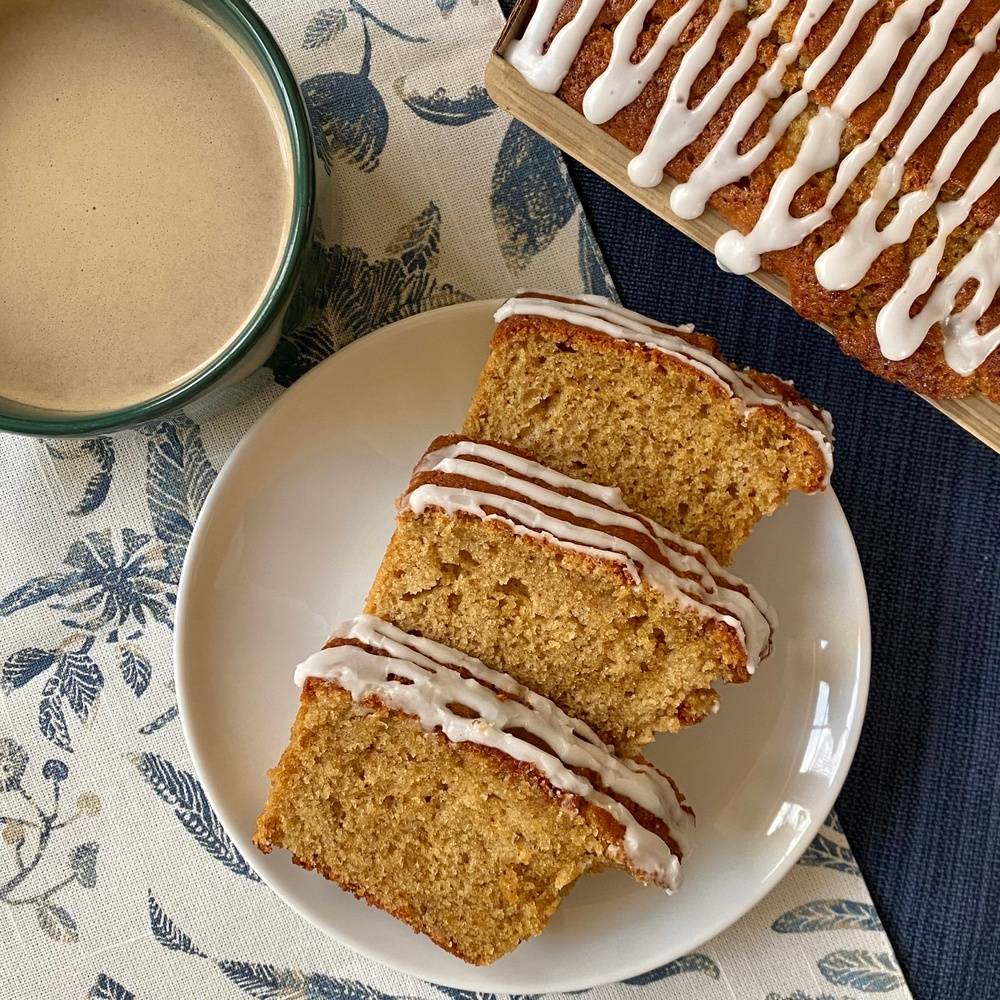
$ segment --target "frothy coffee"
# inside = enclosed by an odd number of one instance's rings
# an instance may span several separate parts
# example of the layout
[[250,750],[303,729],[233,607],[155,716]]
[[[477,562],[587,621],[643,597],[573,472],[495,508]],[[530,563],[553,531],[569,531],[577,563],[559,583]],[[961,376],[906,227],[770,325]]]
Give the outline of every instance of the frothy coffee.
[[0,396],[48,409],[92,411],[128,405],[169,389],[218,353],[256,310],[276,269],[290,223],[292,194],[287,138],[279,111],[256,65],[210,19],[180,0],[0,0]]

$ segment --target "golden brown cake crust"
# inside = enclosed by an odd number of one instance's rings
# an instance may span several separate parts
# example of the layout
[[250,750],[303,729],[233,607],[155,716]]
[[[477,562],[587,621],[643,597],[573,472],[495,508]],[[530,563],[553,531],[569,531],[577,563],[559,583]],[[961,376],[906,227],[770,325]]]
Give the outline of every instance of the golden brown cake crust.
[[[814,266],[817,257],[841,236],[860,199],[868,193],[878,168],[888,159],[931,90],[940,84],[976,33],[996,14],[996,2],[973,0],[961,16],[945,50],[923,81],[911,106],[872,163],[837,206],[833,218],[796,247],[764,254],[762,267],[787,281],[794,308],[804,317],[832,328],[843,351],[879,376],[935,397],[962,397],[978,391],[1000,402],[1000,351],[994,351],[970,377],[961,376],[944,361],[939,327],[906,361],[890,361],[882,355],[875,334],[875,317],[908,275],[910,261],[925,248],[936,231],[932,214],[921,219],[907,243],[883,252],[860,284],[846,291],[830,292],[817,283]],[[729,184],[710,198],[709,205],[738,230],[748,232],[759,217],[776,175],[792,162],[815,103],[794,122],[785,137],[747,180]],[[698,13],[638,98],[601,127],[635,153],[644,146],[684,51],[703,31],[718,2],[711,0]],[[792,0],[771,37],[761,45],[755,66],[740,81],[700,135],[666,166],[667,174],[684,182],[715,144],[733,114],[790,34],[805,2]],[[942,121],[907,163],[901,194],[924,186],[946,142],[974,106],[980,90],[1000,69],[1000,53],[990,53],[982,59]],[[557,95],[581,114],[585,91],[607,66],[614,28],[632,5],[632,0],[609,0],[592,26]],[[829,105],[883,23],[902,0],[883,0],[868,11],[847,50],[813,95],[818,105]],[[851,116],[842,144],[842,153],[865,139],[889,102],[895,85],[926,28],[926,19],[920,33],[906,43],[885,84]],[[735,12],[713,58],[692,88],[691,105],[696,104],[736,56],[746,37],[746,23],[766,5],[752,1],[745,12]],[[950,270],[971,244],[1000,215],[1000,181],[977,202],[968,221],[949,240],[942,270]],[[797,86],[806,67],[827,46],[850,5],[850,0],[837,0],[810,35],[797,62],[790,67],[783,82],[785,96]],[[993,115],[960,162],[941,194],[950,199],[962,191],[1000,136],[1000,115]],[[822,206],[832,182],[832,170],[808,180],[792,201],[793,214],[803,215]],[[682,0],[658,0],[648,15],[634,60],[647,52],[663,22],[682,5]],[[1000,296],[978,322],[982,333],[1000,324]],[[751,129],[743,148],[748,148],[767,131],[767,111]],[[577,11],[579,0],[567,0],[554,31],[558,29]],[[957,311],[967,305],[973,290],[969,285],[958,295]],[[932,4],[924,18],[937,10]]]

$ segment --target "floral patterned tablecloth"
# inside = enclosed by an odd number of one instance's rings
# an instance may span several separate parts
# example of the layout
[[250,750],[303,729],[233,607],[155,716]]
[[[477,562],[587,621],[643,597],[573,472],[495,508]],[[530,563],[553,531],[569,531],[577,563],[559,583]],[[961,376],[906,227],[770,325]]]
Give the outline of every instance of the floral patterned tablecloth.
[[[132,433],[81,441],[38,441],[0,436],[0,946],[0,999],[9,1000],[239,998],[378,1000],[394,996],[467,998],[376,965],[330,940],[287,909],[259,880],[220,826],[192,769],[177,717],[171,662],[172,621],[181,562],[195,519],[220,466],[246,430],[283,389],[322,358],[364,333],[414,312],[470,298],[502,296],[520,285],[615,294],[558,152],[494,108],[481,85],[482,68],[503,21],[490,0],[388,0],[363,6],[355,0],[260,0],[258,8],[287,52],[302,85],[331,195],[323,201],[313,272],[288,333],[265,371],[186,414]],[[843,832],[832,815],[795,869],[750,915],[700,951],[633,980],[591,992],[592,1000],[648,997],[837,1000],[871,994],[910,996]]]

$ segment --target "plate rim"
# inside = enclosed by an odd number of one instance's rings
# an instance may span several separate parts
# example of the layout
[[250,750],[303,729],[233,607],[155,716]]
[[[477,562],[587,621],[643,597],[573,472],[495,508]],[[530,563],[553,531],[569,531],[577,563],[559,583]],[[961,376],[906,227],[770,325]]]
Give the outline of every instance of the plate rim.
[[[482,985],[471,977],[483,967],[469,965],[470,978],[428,979],[425,969],[405,959],[391,961],[343,929],[319,925],[297,905],[296,898],[272,883],[266,870],[257,867],[253,845],[231,824],[202,763],[202,751],[192,733],[190,694],[183,665],[188,603],[193,600],[192,567],[214,509],[225,492],[225,482],[234,477],[242,455],[248,453],[267,422],[277,419],[292,394],[344,355],[376,338],[394,335],[399,328],[418,323],[434,313],[493,313],[505,299],[474,299],[412,314],[364,335],[324,359],[289,387],[262,412],[224,461],[197,518],[185,555],[177,592],[173,644],[173,670],[182,733],[197,776],[216,815],[254,873],[288,907],[317,930],[369,960],[415,978],[452,989],[482,992]],[[832,514],[852,542],[846,560],[859,583],[861,595],[857,654],[846,746],[836,771],[823,796],[824,808],[811,811],[811,818],[795,848],[787,853],[742,905],[708,926],[683,953],[700,948],[735,924],[774,890],[804,853],[836,803],[856,753],[864,723],[870,683],[871,655],[870,605],[867,586],[854,536],[832,484],[826,491],[832,501]],[[564,974],[533,991],[541,994],[581,991],[621,982],[647,973],[674,959],[660,956],[601,976]],[[514,992],[525,993],[525,988],[518,984]],[[510,992],[495,988],[489,992]]]

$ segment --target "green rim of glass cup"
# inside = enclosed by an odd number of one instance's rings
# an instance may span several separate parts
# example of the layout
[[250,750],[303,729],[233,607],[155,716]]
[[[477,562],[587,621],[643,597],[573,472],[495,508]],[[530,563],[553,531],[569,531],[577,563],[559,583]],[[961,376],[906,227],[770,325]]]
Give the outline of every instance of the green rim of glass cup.
[[237,365],[271,327],[288,304],[299,279],[311,237],[315,207],[315,168],[309,120],[298,86],[282,52],[265,25],[244,0],[193,0],[192,5],[204,11],[254,55],[274,90],[288,131],[291,156],[293,198],[291,222],[283,254],[273,279],[256,311],[237,336],[219,353],[187,379],[160,395],[136,404],[114,410],[79,413],[37,410],[24,417],[3,411],[5,401],[0,397],[0,430],[36,436],[84,436],[121,429],[154,420],[176,410],[199,397]]

